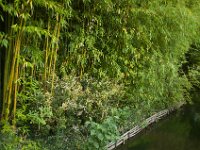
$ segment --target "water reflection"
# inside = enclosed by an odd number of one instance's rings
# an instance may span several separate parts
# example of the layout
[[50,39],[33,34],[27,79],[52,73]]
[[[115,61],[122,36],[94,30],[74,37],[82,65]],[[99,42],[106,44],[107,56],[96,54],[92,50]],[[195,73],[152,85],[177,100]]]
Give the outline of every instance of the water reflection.
[[126,144],[118,148],[117,150],[200,150],[200,95],[197,91],[193,94],[193,98],[194,104],[185,106],[184,108],[180,110],[175,114],[170,116],[166,119],[156,124],[149,130],[144,131],[142,134],[126,142]]

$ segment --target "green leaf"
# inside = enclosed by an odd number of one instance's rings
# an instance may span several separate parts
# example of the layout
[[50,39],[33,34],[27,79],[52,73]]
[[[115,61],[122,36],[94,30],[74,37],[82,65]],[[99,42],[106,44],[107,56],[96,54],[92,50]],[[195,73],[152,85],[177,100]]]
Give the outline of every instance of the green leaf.
[[97,136],[100,141],[103,141],[104,139],[103,134],[99,133]]
[[3,39],[1,42],[1,46],[6,47],[4,48],[8,48],[8,40],[7,39]]
[[100,148],[99,147],[99,146],[98,142],[94,141],[94,143],[93,143],[96,149]]

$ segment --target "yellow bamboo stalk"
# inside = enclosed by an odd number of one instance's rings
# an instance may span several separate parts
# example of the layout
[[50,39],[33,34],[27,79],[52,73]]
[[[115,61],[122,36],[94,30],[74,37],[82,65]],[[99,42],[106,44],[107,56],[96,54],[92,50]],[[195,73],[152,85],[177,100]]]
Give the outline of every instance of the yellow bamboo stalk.
[[5,106],[2,107],[6,107],[4,109],[3,115],[4,113],[4,120],[6,120],[7,121],[10,114],[10,110],[11,102],[13,87],[13,82],[15,78],[14,77],[15,70],[17,57],[20,51],[21,42],[20,39],[21,41],[22,31],[23,23],[23,19],[21,19],[20,24],[20,29],[22,30],[18,31],[17,36],[13,50],[12,64],[11,66],[10,75],[8,81],[8,83],[6,87],[6,91],[7,91],[5,94],[5,99],[6,97],[5,102],[6,100]]
[[[10,61],[12,53],[12,47],[13,49],[12,45],[14,45],[13,42],[13,40],[10,40],[9,48],[8,49],[5,53],[5,57],[6,57],[5,61],[4,70],[4,79],[3,83],[4,81],[3,88],[3,102],[2,106],[3,106],[2,110],[1,114],[2,112],[2,117],[4,120],[4,114],[6,113],[4,113],[7,106],[7,98],[8,88],[7,90],[8,83],[8,79],[10,71]],[[8,17],[8,25],[7,25],[8,27],[12,25],[9,24],[13,24],[14,20],[14,19],[13,17],[11,21],[10,22],[10,17]],[[10,35],[14,34],[12,32],[13,31],[8,29],[8,32],[11,32],[9,33]]]
[[[52,60],[53,61],[54,52],[54,48],[55,44],[54,46],[54,40],[53,42],[54,38],[57,38],[56,33],[57,33],[58,23],[59,22],[57,22],[54,28],[54,30],[51,44],[51,49],[50,58],[49,65],[48,69],[49,67],[48,74],[50,76],[51,73],[52,75],[53,70],[52,66],[53,64]],[[47,79],[49,80],[50,78]]]
[[[57,53],[59,46],[58,45],[58,41],[56,44],[56,48],[54,56],[53,65],[53,67],[52,74],[53,72],[52,76],[51,91],[51,93],[53,93],[54,83],[55,74],[55,70],[57,58]],[[62,19],[61,16],[59,21],[59,15],[57,15],[57,23],[56,28],[57,26],[56,32],[56,36],[57,40],[59,40],[60,34],[60,20]]]
[[13,106],[13,120],[12,121],[14,127],[16,123],[16,113],[17,99],[18,84],[17,82],[18,78],[19,74],[18,76],[19,66],[19,59],[20,55],[18,50],[17,59],[16,67],[15,70],[16,68],[15,75],[15,80],[14,91]]
[[[44,72],[44,81],[46,81],[48,74],[47,76],[48,68],[48,61],[49,53],[48,55],[49,51],[49,37],[47,36],[45,40],[45,59]],[[49,34],[50,26],[50,22],[48,18],[48,32]]]

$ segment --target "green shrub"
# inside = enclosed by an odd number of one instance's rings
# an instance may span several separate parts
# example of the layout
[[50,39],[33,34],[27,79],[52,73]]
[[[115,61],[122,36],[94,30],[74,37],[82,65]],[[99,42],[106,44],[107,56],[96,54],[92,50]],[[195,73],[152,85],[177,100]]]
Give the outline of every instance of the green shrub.
[[116,119],[112,117],[108,117],[108,118],[104,120],[101,124],[91,121],[86,122],[86,127],[87,125],[89,132],[89,136],[86,145],[86,149],[90,150],[99,149],[105,149],[106,143],[107,145],[109,141],[110,142],[116,140],[119,135],[118,129],[117,128]]

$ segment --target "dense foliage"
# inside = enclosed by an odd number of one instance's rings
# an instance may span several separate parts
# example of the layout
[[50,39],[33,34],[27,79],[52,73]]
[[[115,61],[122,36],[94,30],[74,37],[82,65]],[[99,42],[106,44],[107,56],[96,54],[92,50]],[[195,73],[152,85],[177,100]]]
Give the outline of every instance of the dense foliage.
[[196,0],[121,0],[43,0],[0,0],[0,25],[1,29],[0,34],[0,79],[0,118],[1,124],[0,149],[103,149],[108,142],[116,139],[119,134],[152,113],[190,99],[188,92],[192,87],[199,87],[200,71],[200,45],[200,21],[200,2]]

